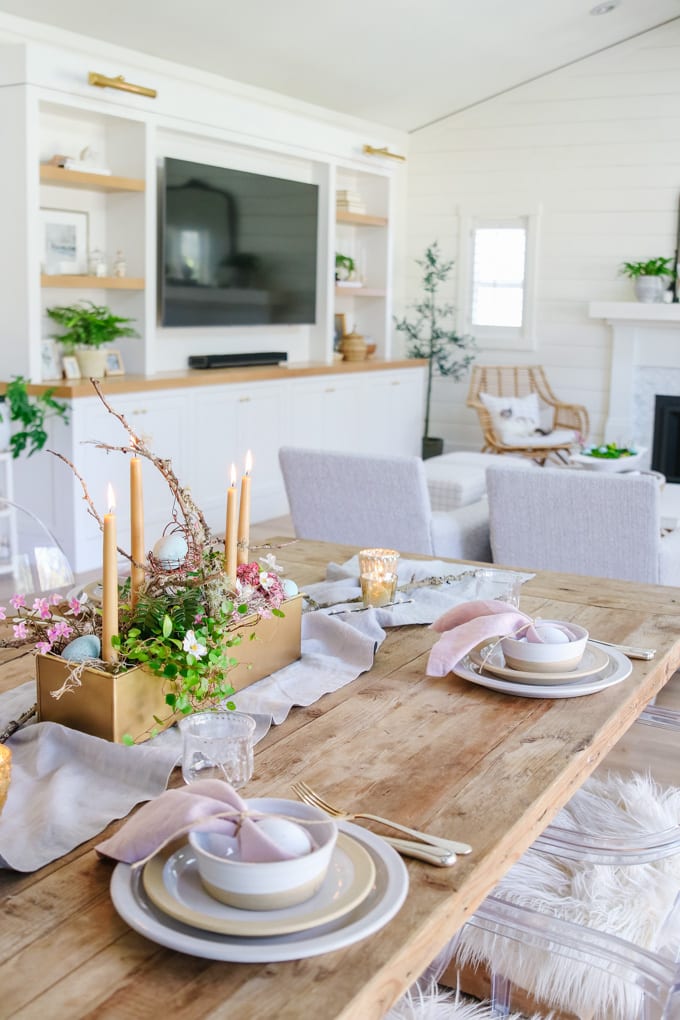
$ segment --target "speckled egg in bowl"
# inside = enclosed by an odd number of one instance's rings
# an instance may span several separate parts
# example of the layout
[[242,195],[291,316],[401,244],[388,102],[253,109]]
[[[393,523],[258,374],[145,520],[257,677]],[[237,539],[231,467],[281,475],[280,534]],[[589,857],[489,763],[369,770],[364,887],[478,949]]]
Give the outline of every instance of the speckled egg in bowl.
[[517,637],[503,637],[500,642],[506,664],[512,669],[533,672],[562,672],[577,668],[583,658],[589,635],[587,630],[577,624],[550,620],[536,620]]
[[249,811],[259,812],[267,816],[262,821],[268,835],[277,846],[298,855],[285,860],[250,861],[240,860],[238,839],[216,832],[194,830],[189,833],[189,842],[196,856],[198,872],[203,887],[214,898],[231,906],[247,910],[276,910],[302,903],[316,893],[325,879],[338,835],[337,824],[318,808],[296,801],[271,798],[254,798],[247,801]]

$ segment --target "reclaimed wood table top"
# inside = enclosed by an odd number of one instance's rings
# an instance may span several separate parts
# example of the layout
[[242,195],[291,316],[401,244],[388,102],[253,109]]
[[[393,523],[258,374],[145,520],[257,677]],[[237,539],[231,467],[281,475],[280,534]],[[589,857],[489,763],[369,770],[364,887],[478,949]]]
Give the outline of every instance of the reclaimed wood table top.
[[[0,981],[3,1017],[98,1018],[146,1018],[161,1010],[177,1020],[185,1018],[351,1018],[369,1020],[383,1016],[575,791],[680,665],[680,593],[675,589],[542,572],[522,588],[522,608],[531,615],[575,621],[603,640],[657,648],[654,661],[634,661],[632,674],[626,681],[589,697],[560,700],[523,699],[487,690],[452,676],[435,680],[424,675],[427,656],[437,636],[425,626],[392,629],[377,654],[373,668],[349,685],[306,708],[297,708],[257,746],[255,775],[247,794],[291,797],[290,784],[302,778],[334,802],[376,812],[415,827],[470,842],[475,850],[447,870],[408,860],[410,890],[397,916],[375,935],[339,951],[299,961],[259,965],[216,962],[169,951],[133,932],[115,912],[108,892],[113,864],[99,859],[92,848],[101,836],[33,874],[0,873],[4,920],[0,932]],[[276,558],[301,587],[323,578],[328,561],[344,562],[356,549],[302,540],[279,548]],[[32,659],[6,649],[0,659],[0,691],[32,676]]]

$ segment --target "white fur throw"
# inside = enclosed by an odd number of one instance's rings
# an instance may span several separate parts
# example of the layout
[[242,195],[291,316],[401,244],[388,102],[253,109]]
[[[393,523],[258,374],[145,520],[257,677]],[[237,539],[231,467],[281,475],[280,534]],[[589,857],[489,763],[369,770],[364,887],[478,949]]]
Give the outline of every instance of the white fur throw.
[[[598,865],[565,859],[531,848],[499,883],[493,894],[507,901],[623,938],[646,950],[658,952],[679,942],[680,910],[672,911],[680,890],[680,855],[645,864],[622,866]],[[585,956],[582,963],[465,925],[455,955],[462,964],[484,962],[549,1005],[579,1014],[588,1006],[595,1016],[615,1020],[638,1020],[642,1014],[640,993],[630,974],[630,982],[606,973]],[[591,778],[558,816],[555,826],[610,835],[629,836],[671,830],[680,826],[680,790],[660,788],[649,776],[609,776],[606,780]]]
[[[457,992],[440,990],[435,983],[421,989],[416,983],[399,1001],[387,1015],[385,1020],[493,1020],[498,1014],[493,1012],[489,1004],[463,998]],[[506,1016],[505,1020],[525,1020],[514,1013]],[[538,1016],[532,1020],[541,1020]]]

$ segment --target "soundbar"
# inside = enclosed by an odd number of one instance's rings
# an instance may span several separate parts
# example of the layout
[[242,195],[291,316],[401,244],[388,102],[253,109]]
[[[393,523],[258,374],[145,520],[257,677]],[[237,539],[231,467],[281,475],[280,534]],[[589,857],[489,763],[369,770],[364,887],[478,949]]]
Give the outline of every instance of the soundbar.
[[266,365],[274,365],[287,361],[287,352],[268,352],[258,352],[235,354],[224,354],[189,356],[188,365],[189,369],[211,369],[235,367],[250,367]]

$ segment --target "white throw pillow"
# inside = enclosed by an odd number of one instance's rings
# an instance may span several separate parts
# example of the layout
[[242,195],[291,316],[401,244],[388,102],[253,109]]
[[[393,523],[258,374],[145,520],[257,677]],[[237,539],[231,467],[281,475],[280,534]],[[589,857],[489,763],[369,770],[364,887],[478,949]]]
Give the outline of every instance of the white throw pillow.
[[480,399],[489,412],[496,432],[503,443],[511,446],[515,441],[527,439],[533,436],[541,426],[539,404],[537,393],[531,393],[523,397],[503,397],[480,393]]

